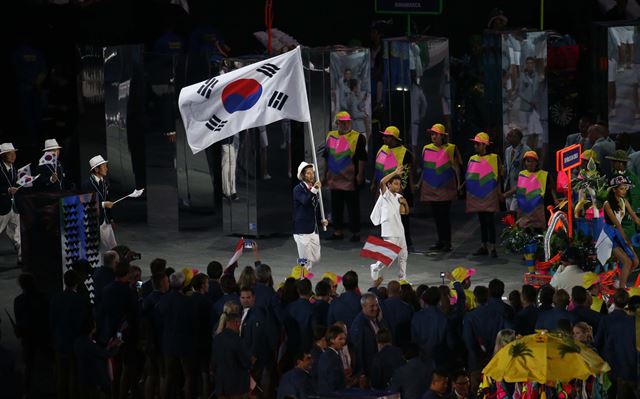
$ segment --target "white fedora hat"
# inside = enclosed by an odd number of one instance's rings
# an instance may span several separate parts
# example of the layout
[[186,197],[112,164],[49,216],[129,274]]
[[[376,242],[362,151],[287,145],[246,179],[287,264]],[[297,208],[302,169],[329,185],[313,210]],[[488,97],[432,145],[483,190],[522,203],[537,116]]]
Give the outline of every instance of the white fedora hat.
[[309,166],[313,168],[314,168],[314,165],[303,161],[303,162],[300,163],[297,170],[297,175],[298,179],[302,181],[303,180],[302,176],[301,176],[304,169]]
[[58,143],[56,139],[46,139],[44,144],[44,148],[43,151],[49,151],[62,148]]
[[103,163],[108,163],[108,161],[104,159],[101,155],[97,155],[93,157],[89,160],[90,168],[90,170],[92,170],[100,165],[105,164]]
[[3,143],[1,144],[0,145],[0,155],[9,152],[14,152],[18,150],[16,149],[15,149],[12,143]]

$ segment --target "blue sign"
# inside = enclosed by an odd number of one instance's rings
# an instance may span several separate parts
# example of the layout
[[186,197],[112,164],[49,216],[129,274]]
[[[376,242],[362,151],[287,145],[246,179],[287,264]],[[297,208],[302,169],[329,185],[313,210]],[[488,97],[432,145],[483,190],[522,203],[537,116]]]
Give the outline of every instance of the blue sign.
[[564,153],[563,156],[563,169],[568,169],[581,162],[580,155],[580,148],[578,147],[576,148],[571,150]]

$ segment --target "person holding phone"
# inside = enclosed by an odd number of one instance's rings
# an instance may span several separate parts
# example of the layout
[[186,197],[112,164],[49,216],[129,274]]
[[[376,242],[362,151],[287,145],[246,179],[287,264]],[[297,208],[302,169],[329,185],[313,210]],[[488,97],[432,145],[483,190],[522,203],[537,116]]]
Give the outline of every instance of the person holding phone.
[[329,222],[325,219],[320,220],[318,209],[318,197],[321,185],[319,181],[315,181],[315,174],[314,165],[306,162],[301,162],[296,173],[300,183],[294,187],[293,192],[294,211],[293,212],[293,236],[297,246],[298,253],[298,257],[306,260],[305,268],[309,271],[312,269],[314,263],[319,261],[321,256],[318,222],[325,228]]

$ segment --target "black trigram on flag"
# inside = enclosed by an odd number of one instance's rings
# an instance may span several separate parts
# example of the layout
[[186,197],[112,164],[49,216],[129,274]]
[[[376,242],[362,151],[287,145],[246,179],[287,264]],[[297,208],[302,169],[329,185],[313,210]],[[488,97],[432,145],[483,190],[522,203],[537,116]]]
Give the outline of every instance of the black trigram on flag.
[[255,71],[260,72],[264,74],[268,77],[270,78],[274,76],[279,70],[280,68],[273,64],[267,63],[266,63]]
[[215,115],[213,115],[206,124],[206,127],[212,131],[217,132],[215,131],[220,131],[224,127],[227,122],[226,120],[222,120],[220,119]]
[[289,96],[282,92],[274,91],[274,92],[270,98],[268,104],[268,106],[276,109],[280,111],[282,109],[288,98],[288,97]]
[[211,94],[212,88],[218,83],[217,79],[213,78],[209,79],[203,83],[197,91],[197,93],[206,98],[209,99]]

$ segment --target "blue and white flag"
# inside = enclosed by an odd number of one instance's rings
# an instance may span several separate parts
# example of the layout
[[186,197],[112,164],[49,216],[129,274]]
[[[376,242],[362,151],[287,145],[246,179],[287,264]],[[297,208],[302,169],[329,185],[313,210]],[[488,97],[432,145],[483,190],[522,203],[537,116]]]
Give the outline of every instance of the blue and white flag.
[[288,119],[303,122],[311,121],[304,78],[300,46],[281,55],[243,67],[182,89],[179,98],[179,109],[186,129],[187,139],[193,153],[198,153],[213,144],[246,129],[263,126],[282,119]]

